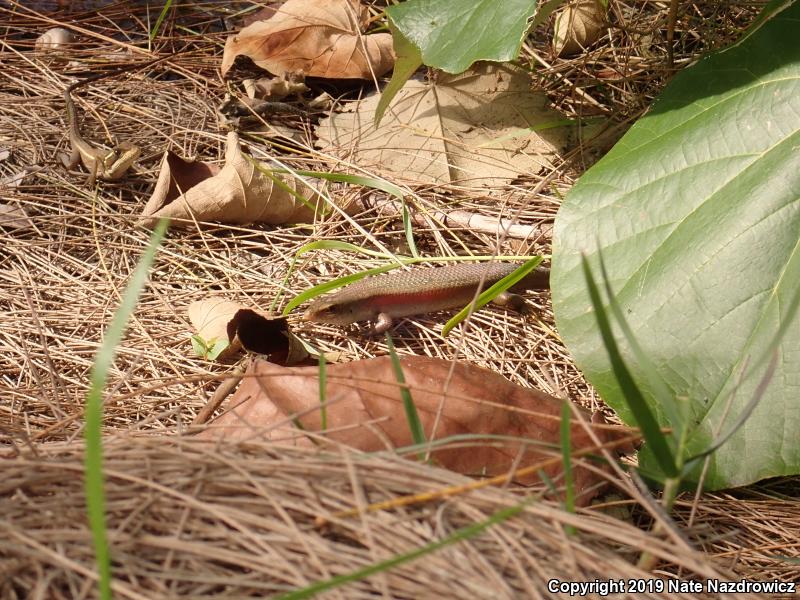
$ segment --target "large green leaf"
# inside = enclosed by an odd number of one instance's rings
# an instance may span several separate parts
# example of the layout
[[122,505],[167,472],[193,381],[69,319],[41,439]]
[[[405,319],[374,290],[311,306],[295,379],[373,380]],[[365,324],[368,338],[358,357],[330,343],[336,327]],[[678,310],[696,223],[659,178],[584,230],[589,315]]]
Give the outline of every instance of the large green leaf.
[[462,73],[476,60],[507,61],[516,60],[525,33],[528,27],[528,19],[535,12],[536,0],[456,0],[410,0],[387,8],[387,12],[394,25],[402,35],[421,51],[423,61],[426,65],[439,68],[450,73]]
[[[558,328],[577,363],[604,398],[628,422],[633,422],[615,381],[596,324],[581,270],[580,255],[586,253],[595,272],[599,273],[597,254],[601,248],[613,290],[637,337],[686,415],[691,434],[685,457],[697,454],[726,432],[756,392],[780,324],[787,319],[787,306],[800,284],[800,43],[800,3],[772,3],[765,19],[735,46],[707,57],[677,75],[652,108],[609,153],[580,179],[562,206],[555,224],[552,288]],[[742,485],[770,476],[800,474],[800,319],[793,320],[777,348],[778,365],[766,391],[747,423],[712,456],[706,484],[711,489]],[[655,396],[623,337],[618,336],[623,355],[650,403]],[[641,458],[645,470],[654,462],[644,452]],[[669,426],[663,410],[655,405],[661,423]]]

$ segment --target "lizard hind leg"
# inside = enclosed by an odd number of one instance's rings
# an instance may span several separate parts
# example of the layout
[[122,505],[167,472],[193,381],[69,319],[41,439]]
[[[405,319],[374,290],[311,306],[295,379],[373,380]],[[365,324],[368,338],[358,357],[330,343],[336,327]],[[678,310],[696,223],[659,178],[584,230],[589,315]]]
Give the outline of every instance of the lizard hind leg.
[[93,187],[96,181],[99,165],[100,159],[97,159],[92,162],[92,166],[90,170],[90,173],[87,179],[87,183],[88,187]]
[[521,296],[507,291],[504,291],[492,300],[493,303],[497,305],[509,308],[523,315],[531,314],[532,310],[532,306]]
[[394,323],[392,318],[389,314],[380,312],[375,320],[375,321],[369,329],[367,333],[368,336],[372,336],[379,335],[387,331],[392,327]]
[[59,157],[61,162],[65,168],[69,170],[73,169],[77,166],[80,161],[80,153],[77,149],[73,149],[70,153],[64,152],[59,153]]

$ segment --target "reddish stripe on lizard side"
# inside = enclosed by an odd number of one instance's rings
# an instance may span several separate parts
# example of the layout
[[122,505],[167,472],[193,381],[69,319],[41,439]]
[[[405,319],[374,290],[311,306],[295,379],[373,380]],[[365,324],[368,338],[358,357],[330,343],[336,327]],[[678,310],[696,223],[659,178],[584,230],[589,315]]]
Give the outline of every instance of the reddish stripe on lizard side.
[[433,289],[426,291],[415,292],[411,293],[383,294],[373,296],[368,301],[370,305],[379,307],[402,306],[412,304],[420,304],[424,305],[431,301],[441,300],[450,297],[459,298],[464,293],[464,288],[450,288],[446,289]]

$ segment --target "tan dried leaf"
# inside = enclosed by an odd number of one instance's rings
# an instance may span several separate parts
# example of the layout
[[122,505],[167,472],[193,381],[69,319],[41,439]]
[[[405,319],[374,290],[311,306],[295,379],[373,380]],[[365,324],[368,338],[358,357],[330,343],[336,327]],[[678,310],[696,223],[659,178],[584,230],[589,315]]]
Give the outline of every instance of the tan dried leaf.
[[238,55],[247,55],[260,67],[276,75],[281,75],[288,71],[301,71],[307,76],[352,79],[369,79],[382,76],[393,67],[394,60],[391,34],[385,33],[362,35],[368,21],[368,9],[356,0],[288,0],[268,20],[252,23],[226,41],[221,68],[224,77]]
[[[540,391],[517,386],[498,374],[466,363],[457,363],[450,378],[452,362],[425,357],[412,356],[401,358],[402,369],[427,438],[430,438],[438,409],[443,410],[436,434],[436,439],[465,434],[525,438],[525,444],[496,437],[468,448],[443,448],[433,452],[434,461],[444,467],[464,473],[494,475],[506,473],[517,460],[520,468],[557,457],[542,469],[556,482],[561,473],[559,432],[562,401]],[[412,441],[399,390],[389,356],[373,359],[328,366],[326,385],[328,437],[337,442],[369,452],[408,446]],[[316,367],[284,368],[257,360],[250,368],[237,391],[228,403],[229,410],[211,424],[201,436],[206,438],[249,439],[261,431],[267,439],[285,438],[294,432],[297,445],[312,445],[292,425],[296,414],[305,431],[318,431],[321,427],[318,371]],[[573,472],[577,495],[585,504],[596,492],[603,478],[594,471],[578,466]],[[570,441],[574,452],[593,445],[587,431],[573,419]],[[589,425],[602,442],[614,440],[624,435],[620,429],[596,423]],[[518,478],[523,484],[538,481],[537,475]],[[445,398],[443,386],[447,380],[449,384]]]
[[351,103],[346,111],[322,120],[316,130],[319,145],[324,151],[391,179],[401,178],[411,184],[456,182],[467,187],[497,187],[525,173],[535,173],[550,165],[555,153],[565,149],[571,129],[567,127],[554,127],[563,117],[547,108],[548,100],[544,94],[531,91],[531,79],[527,73],[510,65],[479,63],[464,73],[457,75],[441,74],[433,84],[410,79],[394,98],[377,129],[372,124],[380,95],[374,94],[359,102]]
[[301,341],[290,332],[285,317],[275,317],[219,297],[210,297],[192,303],[187,310],[189,318],[197,333],[207,347],[211,347],[218,340],[225,340],[229,345],[217,358],[224,359],[241,349],[267,356],[269,361],[284,365],[295,365],[308,359],[308,353]]
[[[236,132],[228,132],[225,166],[220,170],[214,166],[198,162],[187,161],[169,152],[165,153],[156,187],[143,212],[142,225],[152,226],[162,217],[173,219],[177,225],[190,226],[196,221],[216,221],[224,223],[245,224],[256,222],[275,224],[313,222],[316,207],[323,207],[323,201],[313,187],[284,174],[264,174],[242,154]],[[294,196],[289,190],[309,201],[307,205]],[[262,164],[262,168],[271,173],[271,168]]]
[[554,26],[553,47],[557,56],[567,56],[579,53],[599,39],[604,27],[605,15],[604,10],[599,0],[580,0],[569,5],[556,16]]
[[59,27],[55,27],[50,29],[35,40],[35,50],[38,52],[51,52],[64,49],[75,42],[75,34],[70,30]]
[[238,310],[243,308],[240,304],[217,297],[210,297],[192,303],[187,310],[189,319],[196,331],[196,335],[200,337],[206,345],[210,347],[218,341],[223,340],[228,342],[228,346],[218,358],[225,358],[235,353],[242,347],[235,339],[235,335],[228,335],[228,325]]

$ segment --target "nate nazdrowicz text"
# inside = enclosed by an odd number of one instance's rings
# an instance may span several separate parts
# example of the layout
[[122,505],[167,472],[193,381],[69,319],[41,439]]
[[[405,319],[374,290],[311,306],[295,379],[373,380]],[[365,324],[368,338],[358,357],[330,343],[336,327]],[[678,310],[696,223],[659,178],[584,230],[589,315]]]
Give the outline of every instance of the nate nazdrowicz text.
[[729,581],[716,579],[696,580],[660,579],[652,578],[636,578],[632,579],[619,579],[584,581],[571,581],[552,579],[547,582],[548,592],[565,594],[572,596],[585,596],[593,593],[602,597],[613,594],[634,593],[750,593],[773,594],[793,594],[797,592],[797,582],[785,582],[777,580],[759,581],[744,579],[736,581]]

